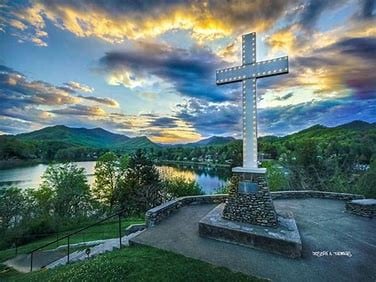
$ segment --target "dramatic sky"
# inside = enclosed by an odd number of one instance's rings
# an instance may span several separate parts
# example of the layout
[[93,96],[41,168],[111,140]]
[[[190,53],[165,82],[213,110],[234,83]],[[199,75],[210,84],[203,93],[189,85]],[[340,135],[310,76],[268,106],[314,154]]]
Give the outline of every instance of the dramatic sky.
[[147,135],[152,141],[165,143],[190,142],[214,135],[241,137],[240,126],[241,113],[240,106],[241,96],[239,83],[226,86],[215,86],[215,69],[239,65],[241,54],[241,34],[257,31],[257,61],[289,55],[290,74],[261,79],[257,82],[259,129],[261,135],[285,135],[316,124],[331,126],[355,120],[376,122],[376,0],[279,0],[229,1],[109,0],[38,0],[32,1],[0,0],[0,134],[15,134],[61,123],[73,127],[101,127],[113,132],[134,136]]

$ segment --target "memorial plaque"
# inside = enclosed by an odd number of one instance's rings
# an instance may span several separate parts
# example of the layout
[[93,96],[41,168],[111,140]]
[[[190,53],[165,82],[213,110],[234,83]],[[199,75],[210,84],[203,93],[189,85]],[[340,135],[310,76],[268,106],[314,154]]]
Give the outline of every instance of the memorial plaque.
[[241,181],[240,183],[239,181],[238,191],[239,193],[246,194],[256,193],[258,191],[258,187],[257,183],[249,181]]

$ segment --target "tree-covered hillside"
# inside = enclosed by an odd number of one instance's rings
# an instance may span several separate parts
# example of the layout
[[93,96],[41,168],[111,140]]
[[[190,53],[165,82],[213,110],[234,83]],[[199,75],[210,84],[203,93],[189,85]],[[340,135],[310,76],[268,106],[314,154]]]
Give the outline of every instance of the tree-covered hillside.
[[82,146],[94,148],[109,148],[125,142],[129,140],[130,138],[124,135],[116,134],[107,131],[101,128],[88,129],[84,128],[73,128],[67,127],[63,125],[58,125],[56,126],[43,128],[43,129],[27,133],[16,135],[17,139],[31,141],[43,140],[44,141],[56,141],[78,146]]
[[[156,160],[165,160],[199,162],[239,165],[242,163],[242,147],[241,140],[236,140],[230,137],[213,137],[189,144],[169,146],[162,146],[154,143],[146,137],[138,137],[132,138],[119,134],[112,133],[100,128],[91,129],[79,128],[71,128],[64,126],[55,126],[28,133],[11,136],[0,136],[0,160],[12,160],[10,159],[56,161],[67,160],[85,160],[94,159],[106,151],[113,151],[120,154],[142,149],[147,152]],[[300,153],[306,150],[305,162],[314,161],[318,158],[326,159],[339,158],[348,164],[370,164],[376,152],[376,125],[360,121],[355,121],[350,123],[331,128],[318,125],[284,137],[269,136],[259,137],[259,145],[260,159],[270,159],[279,160],[296,159]]]
[[0,136],[0,160],[24,160],[55,161],[94,160],[105,152],[110,150],[120,153],[125,153],[134,151],[140,148],[146,149],[151,148],[157,148],[158,146],[150,141],[147,137],[139,137],[131,138],[124,135],[111,133],[101,128],[88,129],[84,128],[74,128],[58,125],[59,126],[48,127],[28,133],[21,134],[13,136],[9,135],[4,135]]

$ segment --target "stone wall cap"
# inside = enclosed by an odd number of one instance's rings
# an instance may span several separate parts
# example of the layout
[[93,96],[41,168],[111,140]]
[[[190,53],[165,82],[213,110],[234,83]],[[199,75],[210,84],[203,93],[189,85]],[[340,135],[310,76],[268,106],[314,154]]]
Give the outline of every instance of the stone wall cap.
[[169,207],[172,205],[174,205],[178,203],[179,202],[178,199],[174,199],[174,200],[169,201],[162,204],[153,208],[148,210],[147,213],[154,213]]
[[255,173],[262,174],[266,173],[266,168],[262,168],[242,167],[234,167],[232,170],[233,172],[238,173]]
[[376,199],[360,199],[356,200],[352,200],[351,203],[362,205],[376,205]]

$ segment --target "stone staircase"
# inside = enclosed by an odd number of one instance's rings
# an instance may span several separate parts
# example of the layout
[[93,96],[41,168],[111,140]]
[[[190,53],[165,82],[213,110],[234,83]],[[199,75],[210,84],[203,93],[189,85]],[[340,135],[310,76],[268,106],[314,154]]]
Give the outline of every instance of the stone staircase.
[[[69,263],[80,261],[108,252],[112,251],[115,249],[119,249],[119,238],[110,239],[104,240],[100,243],[90,248],[90,253],[87,255],[86,250],[76,251],[70,254],[69,259]],[[45,266],[45,268],[50,269],[67,264],[67,259],[68,261],[67,255]],[[136,232],[126,235],[121,238],[122,246],[129,246],[129,240],[135,237],[145,230],[141,230]],[[91,242],[86,242],[89,244]]]

